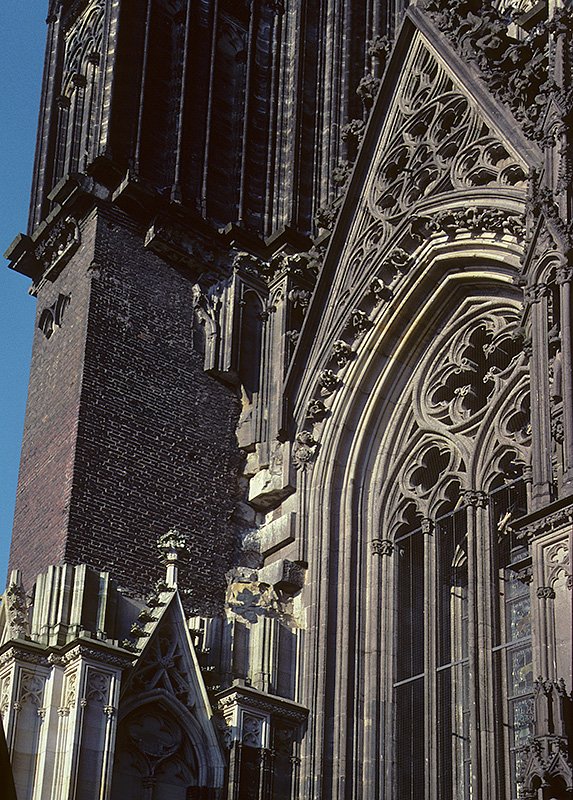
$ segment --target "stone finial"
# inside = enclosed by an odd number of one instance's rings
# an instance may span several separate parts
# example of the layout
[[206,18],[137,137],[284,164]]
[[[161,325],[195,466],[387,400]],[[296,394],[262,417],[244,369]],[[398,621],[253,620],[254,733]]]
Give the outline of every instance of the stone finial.
[[13,570],[10,574],[9,584],[5,596],[8,624],[11,638],[28,638],[28,600],[22,584],[21,574],[20,570]]
[[177,588],[178,571],[179,551],[186,550],[188,545],[187,538],[183,535],[175,528],[171,528],[167,533],[163,534],[158,538],[157,543],[158,548],[162,554],[166,568],[166,583],[169,588]]

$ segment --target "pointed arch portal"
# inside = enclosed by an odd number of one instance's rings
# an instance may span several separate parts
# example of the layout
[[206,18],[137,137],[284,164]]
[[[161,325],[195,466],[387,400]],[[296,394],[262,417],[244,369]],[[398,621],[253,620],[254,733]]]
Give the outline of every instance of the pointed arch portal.
[[[522,790],[526,743],[533,725],[533,687],[527,545],[510,533],[510,522],[527,512],[530,437],[528,364],[524,349],[518,289],[511,283],[518,264],[515,251],[499,242],[465,242],[445,248],[438,242],[413,264],[399,302],[388,306],[355,347],[357,356],[339,374],[342,382],[322,431],[320,456],[311,474],[309,518],[317,521],[328,542],[328,566],[317,592],[329,618],[323,629],[336,631],[336,643],[327,644],[325,717],[334,727],[332,763],[346,763],[347,776],[379,797],[460,799],[471,797],[488,785],[491,795],[512,800]],[[334,793],[326,775],[323,791]],[[485,729],[495,732],[490,738],[479,735]]]

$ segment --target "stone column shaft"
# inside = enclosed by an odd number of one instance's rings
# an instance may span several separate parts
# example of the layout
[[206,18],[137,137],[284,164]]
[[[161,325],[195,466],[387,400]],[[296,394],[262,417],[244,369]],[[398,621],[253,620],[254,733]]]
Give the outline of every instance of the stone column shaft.
[[571,280],[573,271],[568,267],[558,271],[558,282],[560,286],[561,326],[561,339],[563,367],[562,372],[563,424],[563,488],[567,494],[573,490],[573,370],[571,302]]

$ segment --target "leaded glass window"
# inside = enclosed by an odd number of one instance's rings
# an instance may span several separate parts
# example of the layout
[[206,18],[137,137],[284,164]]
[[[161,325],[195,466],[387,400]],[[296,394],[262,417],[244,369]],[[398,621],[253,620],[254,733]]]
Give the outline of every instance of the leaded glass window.
[[507,784],[505,796],[514,800],[519,800],[523,795],[523,772],[526,742],[533,734],[533,672],[531,634],[531,606],[529,586],[530,576],[530,559],[526,541],[518,538],[503,521],[521,516],[526,510],[525,488],[522,481],[514,481],[495,490],[490,497],[490,516],[493,539],[496,545],[496,565],[499,590],[494,651],[496,658],[499,701],[498,712],[498,740],[501,753],[500,764],[504,766],[502,777]]
[[[489,701],[487,696],[479,697],[480,671],[487,662],[495,665],[497,723],[496,744],[499,754],[499,778],[504,800],[519,800],[522,795],[522,777],[525,747],[533,729],[533,679],[529,584],[529,555],[526,542],[513,535],[509,522],[526,512],[525,484],[520,480],[504,481],[501,477],[476,523],[469,524],[468,510],[458,500],[452,511],[437,518],[434,524],[405,532],[396,538],[397,563],[395,680],[394,685],[396,750],[395,755],[395,792],[399,800],[424,800],[430,796],[445,800],[468,800],[472,797],[471,740],[478,735],[472,728],[472,703]],[[470,650],[470,629],[479,616],[470,601],[477,577],[476,559],[481,573],[485,559],[491,559],[493,617],[487,658]],[[477,545],[473,563],[470,557],[471,540]]]
[[[396,796],[408,800],[417,800],[424,797],[424,787],[428,781],[436,781],[427,774],[427,743],[423,734],[430,707],[436,707],[437,781],[440,798],[468,799],[470,784],[468,662],[468,562],[465,508],[440,518],[431,537],[420,528],[399,538],[397,542],[399,607],[397,617],[399,645],[396,649],[396,680],[394,687],[396,710]],[[435,621],[429,646],[425,636],[434,617],[427,602],[430,597]]]

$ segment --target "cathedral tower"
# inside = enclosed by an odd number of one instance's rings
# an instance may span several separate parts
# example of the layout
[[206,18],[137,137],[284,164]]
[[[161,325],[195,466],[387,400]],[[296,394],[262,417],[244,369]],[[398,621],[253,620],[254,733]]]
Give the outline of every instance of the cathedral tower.
[[18,800],[303,800],[491,800],[571,799],[571,539],[573,534],[572,167],[573,10],[563,2],[438,0],[413,3],[342,0],[52,0],[29,227],[8,250],[13,268],[31,277],[37,317],[8,585],[0,611],[0,706]]

